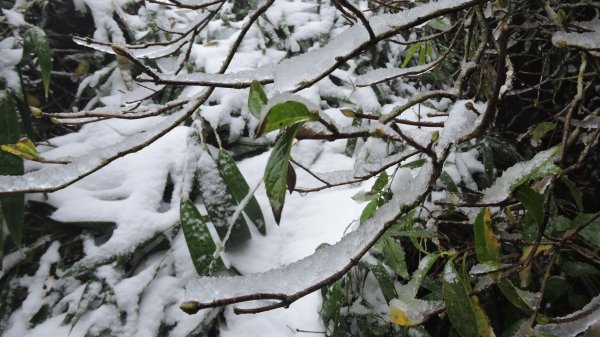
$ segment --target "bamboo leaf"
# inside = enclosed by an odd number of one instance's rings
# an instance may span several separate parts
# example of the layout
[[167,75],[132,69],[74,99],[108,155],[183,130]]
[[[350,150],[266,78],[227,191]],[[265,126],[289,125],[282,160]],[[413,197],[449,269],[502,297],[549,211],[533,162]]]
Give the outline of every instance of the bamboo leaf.
[[479,213],[476,219],[474,229],[475,245],[476,255],[480,263],[493,262],[500,263],[499,247],[499,243],[494,234],[491,227],[491,212],[489,207],[484,207]]
[[265,133],[293,125],[294,124],[305,121],[314,121],[318,119],[318,115],[312,112],[302,103],[295,101],[286,101],[273,105],[263,118],[256,133],[257,137]]
[[[9,230],[12,240],[19,247],[21,243],[23,222],[24,218],[24,195],[9,195],[0,197],[0,205],[3,211],[3,218]],[[5,91],[0,91],[0,144],[13,144],[17,142],[20,137],[20,132],[17,112],[12,99],[8,95]],[[21,175],[24,173],[23,160],[6,152],[0,151],[0,175]]]
[[379,285],[385,299],[387,303],[398,296],[395,289],[394,285],[393,280],[383,265],[380,263],[375,264],[365,263],[365,265],[371,272],[377,281]]
[[188,200],[182,200],[180,207],[180,219],[182,227],[191,257],[198,275],[203,276],[209,275],[216,271],[224,269],[224,264],[220,257],[214,258],[213,253],[217,250],[209,231],[206,222],[192,201]]
[[252,81],[249,94],[248,101],[248,107],[251,114],[255,117],[260,120],[261,118],[261,112],[263,107],[267,104],[268,100],[266,95],[261,85],[258,81]]
[[52,66],[52,55],[46,34],[40,27],[31,27],[25,34],[25,50],[34,50],[38,58],[44,89],[46,99],[48,96],[51,74]]
[[281,213],[284,205],[285,199],[289,161],[291,148],[295,135],[301,124],[297,123],[288,128],[281,138],[277,142],[269,158],[265,169],[264,178],[265,186],[275,220],[279,224],[281,217]]
[[443,287],[443,296],[446,304],[448,316],[453,326],[461,337],[479,337],[477,325],[472,323],[478,321],[474,311],[473,305],[469,296],[467,290],[462,281],[455,268],[452,260],[449,260],[444,268]]
[[[230,193],[236,202],[240,204],[251,190],[233,159],[226,150],[220,149],[218,154],[217,163],[219,171]],[[261,209],[255,197],[253,195],[249,200],[244,208],[244,212],[248,218],[257,228],[261,234],[266,235],[266,229],[264,217]]]
[[440,174],[440,179],[445,186],[446,186],[447,190],[453,193],[457,193],[459,192],[457,187],[453,180],[450,176],[446,171],[443,171],[441,175]]
[[531,214],[535,220],[538,226],[542,224],[544,216],[544,203],[542,195],[536,192],[528,186],[522,185],[517,188],[515,192],[517,198],[527,210]]

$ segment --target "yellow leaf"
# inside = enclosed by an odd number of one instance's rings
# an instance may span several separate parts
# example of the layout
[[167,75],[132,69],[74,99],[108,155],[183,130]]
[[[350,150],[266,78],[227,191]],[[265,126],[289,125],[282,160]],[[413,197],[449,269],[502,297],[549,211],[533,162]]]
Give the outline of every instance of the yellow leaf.
[[390,318],[393,323],[403,326],[413,326],[416,324],[410,320],[404,311],[400,308],[396,306],[390,306]]

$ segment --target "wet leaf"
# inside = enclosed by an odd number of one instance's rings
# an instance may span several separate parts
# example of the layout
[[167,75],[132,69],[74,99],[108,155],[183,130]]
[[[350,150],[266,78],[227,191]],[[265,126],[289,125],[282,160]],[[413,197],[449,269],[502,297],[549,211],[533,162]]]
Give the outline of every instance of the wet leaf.
[[[230,193],[236,202],[240,204],[250,191],[249,186],[232,157],[224,149],[220,149],[217,160],[217,164],[220,173]],[[261,234],[266,235],[266,229],[264,217],[261,209],[255,197],[253,195],[248,201],[244,208],[244,212],[248,218],[257,228]]]
[[489,207],[484,207],[479,213],[476,219],[474,227],[475,247],[478,260],[482,263],[489,262],[500,262],[499,249],[499,243],[494,234],[491,227],[491,212]]
[[387,303],[398,296],[394,287],[393,279],[383,265],[380,263],[375,264],[365,263],[365,265],[371,272],[377,281],[379,285],[385,299]]
[[36,53],[41,72],[42,81],[43,81],[45,97],[47,98],[48,96],[51,74],[52,66],[52,54],[45,31],[38,27],[31,27],[25,34],[24,41],[26,50],[32,50]]
[[318,115],[310,111],[303,103],[295,101],[288,101],[274,104],[262,119],[256,133],[256,138],[268,132],[287,127],[300,122],[310,121],[314,121],[318,119]]
[[454,266],[453,261],[449,260],[444,268],[443,287],[444,300],[446,304],[447,312],[451,323],[461,337],[479,337],[477,325],[472,323],[477,321],[472,302],[464,285]]
[[536,192],[528,186],[524,185],[520,185],[515,191],[515,195],[521,203],[534,218],[538,226],[543,223],[544,214],[544,205],[543,196]]
[[265,169],[264,178],[265,186],[275,220],[279,224],[281,217],[281,213],[284,205],[287,183],[288,170],[291,148],[295,135],[301,124],[299,123],[289,127],[276,144],[270,155]]
[[181,224],[191,257],[198,275],[202,276],[209,275],[216,271],[224,269],[224,264],[220,257],[214,258],[213,255],[217,248],[211,236],[204,218],[200,213],[192,201],[190,199],[181,201],[180,210],[180,218]]
[[255,117],[260,120],[261,118],[261,112],[263,107],[267,104],[268,100],[266,95],[261,85],[258,81],[252,81],[248,98],[248,107],[251,114]]

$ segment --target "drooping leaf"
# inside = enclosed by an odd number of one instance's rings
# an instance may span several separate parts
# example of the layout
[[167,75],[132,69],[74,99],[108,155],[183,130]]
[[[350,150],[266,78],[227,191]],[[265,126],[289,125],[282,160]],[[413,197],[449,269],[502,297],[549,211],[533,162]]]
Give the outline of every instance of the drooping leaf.
[[344,295],[342,288],[339,282],[335,282],[332,286],[322,289],[323,304],[321,308],[321,316],[326,326],[328,326],[330,320],[335,320],[339,319],[340,309],[342,306]]
[[592,265],[584,262],[574,261],[565,261],[561,266],[562,271],[569,276],[578,277],[590,275],[599,275],[600,271]]
[[543,196],[536,192],[527,185],[520,185],[515,191],[515,195],[517,198],[527,210],[531,214],[535,220],[538,226],[542,224],[544,216],[544,205]]
[[[240,204],[246,197],[250,191],[248,184],[236,164],[227,151],[220,149],[217,160],[217,164],[220,173],[229,191],[237,203]],[[257,228],[261,234],[266,235],[266,229],[264,217],[261,209],[255,197],[253,195],[248,201],[244,208],[244,212],[249,219]]]
[[281,214],[284,204],[287,184],[287,178],[291,147],[297,131],[300,127],[300,123],[290,126],[278,141],[270,155],[265,169],[264,178],[265,186],[269,200],[276,221],[279,225]]
[[224,269],[224,265],[220,257],[215,258],[213,255],[217,248],[209,232],[206,222],[192,201],[188,199],[181,201],[180,210],[180,219],[183,230],[191,257],[197,272],[201,276],[209,275],[218,270]]
[[371,192],[381,192],[386,185],[387,185],[389,178],[388,174],[384,171],[380,173],[371,189]]
[[365,265],[371,272],[377,281],[385,299],[389,303],[390,301],[398,296],[394,287],[393,279],[392,278],[387,271],[384,266],[380,263],[375,264],[365,263]]
[[403,68],[407,67],[414,55],[421,47],[421,42],[417,42],[410,46],[407,52],[404,60],[401,66]]
[[450,175],[445,171],[444,170],[440,176],[440,179],[445,186],[448,191],[453,193],[457,193],[459,192],[457,187]]
[[[238,207],[238,203],[232,192],[222,176],[217,163],[208,150],[201,152],[200,158],[200,162],[196,169],[195,183],[210,220],[221,239],[225,241],[225,248],[229,249],[238,247],[251,238],[250,230],[242,214],[239,214],[236,219],[232,219]],[[233,183],[231,185],[238,189],[237,196],[242,194],[240,186]],[[227,176],[231,178],[231,171]],[[246,197],[245,193],[242,198]]]
[[373,217],[378,206],[378,201],[377,199],[373,199],[366,205],[361,214],[359,220],[359,224],[362,224],[369,219]]
[[489,207],[484,207],[479,213],[476,219],[474,227],[475,247],[478,260],[482,263],[489,262],[493,262],[500,263],[499,248],[499,244],[491,228],[491,212]]
[[[356,146],[357,142],[357,138],[351,138],[347,140],[346,146],[344,152],[346,156],[351,157],[353,156]],[[352,126],[360,126],[362,123],[361,119],[357,118],[353,118],[352,122]]]
[[352,196],[351,198],[356,201],[359,202],[370,201],[379,197],[379,193],[374,193],[370,191],[359,191],[359,192]]
[[481,145],[482,156],[484,167],[485,176],[487,181],[488,185],[492,183],[493,182],[494,168],[494,163],[493,152],[490,145],[487,142],[483,142]]
[[45,33],[41,28],[33,26],[25,34],[24,42],[26,50],[32,50],[36,53],[41,72],[42,80],[43,81],[45,97],[47,98],[48,96],[51,74],[52,66],[52,53]]
[[531,315],[533,312],[533,306],[526,298],[522,291],[515,286],[509,279],[504,279],[497,283],[498,288],[506,299],[514,306],[520,310],[527,315]]
[[315,113],[310,111],[303,103],[295,101],[287,101],[278,103],[271,107],[261,121],[256,133],[257,137],[269,132],[275,130],[290,126],[297,123],[307,121],[314,121],[318,119],[318,115]]
[[[3,216],[13,241],[19,247],[21,243],[23,222],[24,216],[24,195],[9,195],[0,197],[0,202],[3,212]],[[0,91],[0,144],[15,144],[20,137],[20,133],[18,117],[13,101],[5,91]],[[24,173],[23,160],[20,158],[0,150],[0,175],[21,175]]]
[[452,260],[449,260],[444,268],[443,287],[444,300],[446,305],[448,316],[452,325],[461,337],[479,337],[477,324],[472,324],[477,321],[472,302],[466,288],[463,283],[455,268]]
[[568,282],[566,278],[562,276],[550,276],[547,280],[544,294],[544,298],[547,303],[552,303],[556,301],[560,297],[568,291],[569,286]]
[[261,85],[258,81],[252,81],[250,88],[248,99],[248,107],[251,114],[255,117],[260,120],[261,118],[261,112],[263,107],[267,104],[268,100],[266,95]]

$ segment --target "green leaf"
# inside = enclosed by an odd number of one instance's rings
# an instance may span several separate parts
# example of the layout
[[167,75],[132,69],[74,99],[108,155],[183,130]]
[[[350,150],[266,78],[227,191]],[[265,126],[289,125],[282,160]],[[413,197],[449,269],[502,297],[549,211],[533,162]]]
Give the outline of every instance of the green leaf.
[[[581,230],[579,233],[580,236],[599,247],[600,247],[600,219],[596,219]],[[573,225],[577,226],[587,222],[594,214],[590,214],[582,213],[577,216],[573,221]]]
[[208,216],[219,236],[221,240],[225,240],[230,226],[232,227],[229,236],[225,242],[225,248],[229,249],[237,247],[251,238],[251,234],[244,218],[241,214],[231,224],[232,218],[238,206],[238,202],[236,201],[232,192],[221,175],[217,162],[208,151],[202,151],[200,159],[201,164],[197,166],[195,183],[199,191],[202,202],[207,210]]
[[398,275],[405,279],[409,279],[409,276],[405,259],[405,253],[400,243],[388,236],[385,236],[379,240],[376,246],[382,253],[383,259],[387,265],[391,267]]
[[494,174],[494,163],[493,152],[490,145],[486,142],[481,144],[482,157],[484,166],[484,170],[487,181],[488,186],[493,182]]
[[381,263],[373,264],[365,263],[364,265],[371,271],[376,280],[377,280],[384,297],[387,303],[398,296],[395,289],[393,281],[391,277],[385,268]]
[[[220,149],[217,160],[217,165],[220,173],[230,193],[236,202],[240,204],[251,190],[233,159],[225,149]],[[266,235],[266,229],[265,222],[262,211],[255,197],[253,195],[248,201],[244,208],[244,212],[248,218],[257,228],[261,234]]]
[[474,228],[475,246],[476,254],[479,262],[483,263],[488,262],[500,262],[499,247],[499,243],[494,234],[491,227],[491,212],[489,207],[484,207],[479,213],[476,219]]
[[459,192],[457,187],[453,180],[450,176],[446,171],[443,171],[441,175],[440,174],[440,179],[445,186],[446,186],[447,190],[453,193],[457,193]]
[[539,194],[532,189],[526,185],[520,185],[515,191],[516,197],[533,217],[539,227],[543,222],[544,214],[544,205],[543,196]]
[[466,288],[456,270],[452,260],[449,260],[444,268],[443,287],[443,293],[448,315],[451,323],[461,337],[478,337],[479,335],[477,324],[473,324],[477,319],[472,302]]
[[268,100],[266,95],[260,83],[256,80],[251,83],[248,99],[248,107],[251,114],[260,120],[261,118],[261,112],[263,107],[267,104]]
[[537,142],[539,142],[549,131],[553,130],[556,126],[556,124],[552,122],[542,122],[538,124],[537,124],[532,133],[532,139]]
[[318,119],[318,115],[310,111],[303,103],[295,101],[287,101],[278,103],[271,107],[267,114],[263,118],[256,133],[257,137],[269,132],[275,130],[290,126],[297,123],[307,121],[314,121]]
[[373,217],[378,206],[378,199],[372,199],[363,210],[359,219],[359,224],[362,224],[369,219]]
[[504,279],[497,283],[498,288],[504,296],[511,304],[519,309],[527,315],[531,315],[533,312],[533,307],[526,298],[522,291],[515,286],[509,279]]
[[[6,223],[13,241],[17,246],[21,246],[22,231],[24,216],[24,194],[0,196],[0,205],[3,211],[4,222]],[[18,117],[13,101],[5,91],[0,91],[0,144],[14,144],[20,139],[20,133]],[[0,151],[0,175],[21,175],[24,173],[23,160],[20,158],[6,152]]]
[[421,42],[418,42],[410,46],[408,50],[404,60],[401,66],[403,68],[407,67],[414,55],[421,47]]
[[380,196],[379,195],[378,193],[374,193],[370,191],[366,192],[364,191],[360,191],[353,196],[351,198],[357,202],[372,201],[370,200],[376,199]]
[[38,62],[40,66],[45,95],[46,99],[48,96],[52,66],[52,55],[46,34],[40,27],[31,27],[25,34],[24,42],[26,50],[34,50],[38,58]]
[[321,317],[327,327],[330,320],[337,320],[341,308],[344,296],[340,282],[336,282],[328,288],[323,288],[322,293],[323,300],[323,304],[321,308]]
[[288,168],[291,148],[295,135],[301,124],[297,123],[288,128],[283,135],[278,141],[270,155],[265,170],[264,177],[265,187],[276,223],[279,224],[281,217],[281,213],[284,205],[287,183]]
[[409,168],[413,169],[416,168],[423,166],[426,162],[428,160],[424,159],[420,159],[401,165],[400,168]]
[[214,258],[213,255],[216,250],[216,246],[209,232],[206,222],[192,201],[188,199],[181,201],[180,210],[180,219],[183,230],[191,257],[198,275],[202,276],[211,275],[213,272],[224,269],[224,264],[220,257]]
[[583,206],[582,195],[575,185],[567,176],[563,176],[561,180],[563,181],[563,182],[567,187],[576,204],[579,211],[579,212],[583,212],[584,211]]
[[569,276],[578,277],[590,275],[596,275],[600,274],[600,271],[590,264],[582,262],[572,261],[566,261],[561,265],[561,269],[563,270],[565,274]]
[[384,171],[380,173],[371,189],[371,192],[375,193],[376,192],[381,192],[386,185],[387,185],[389,178],[388,174]]

